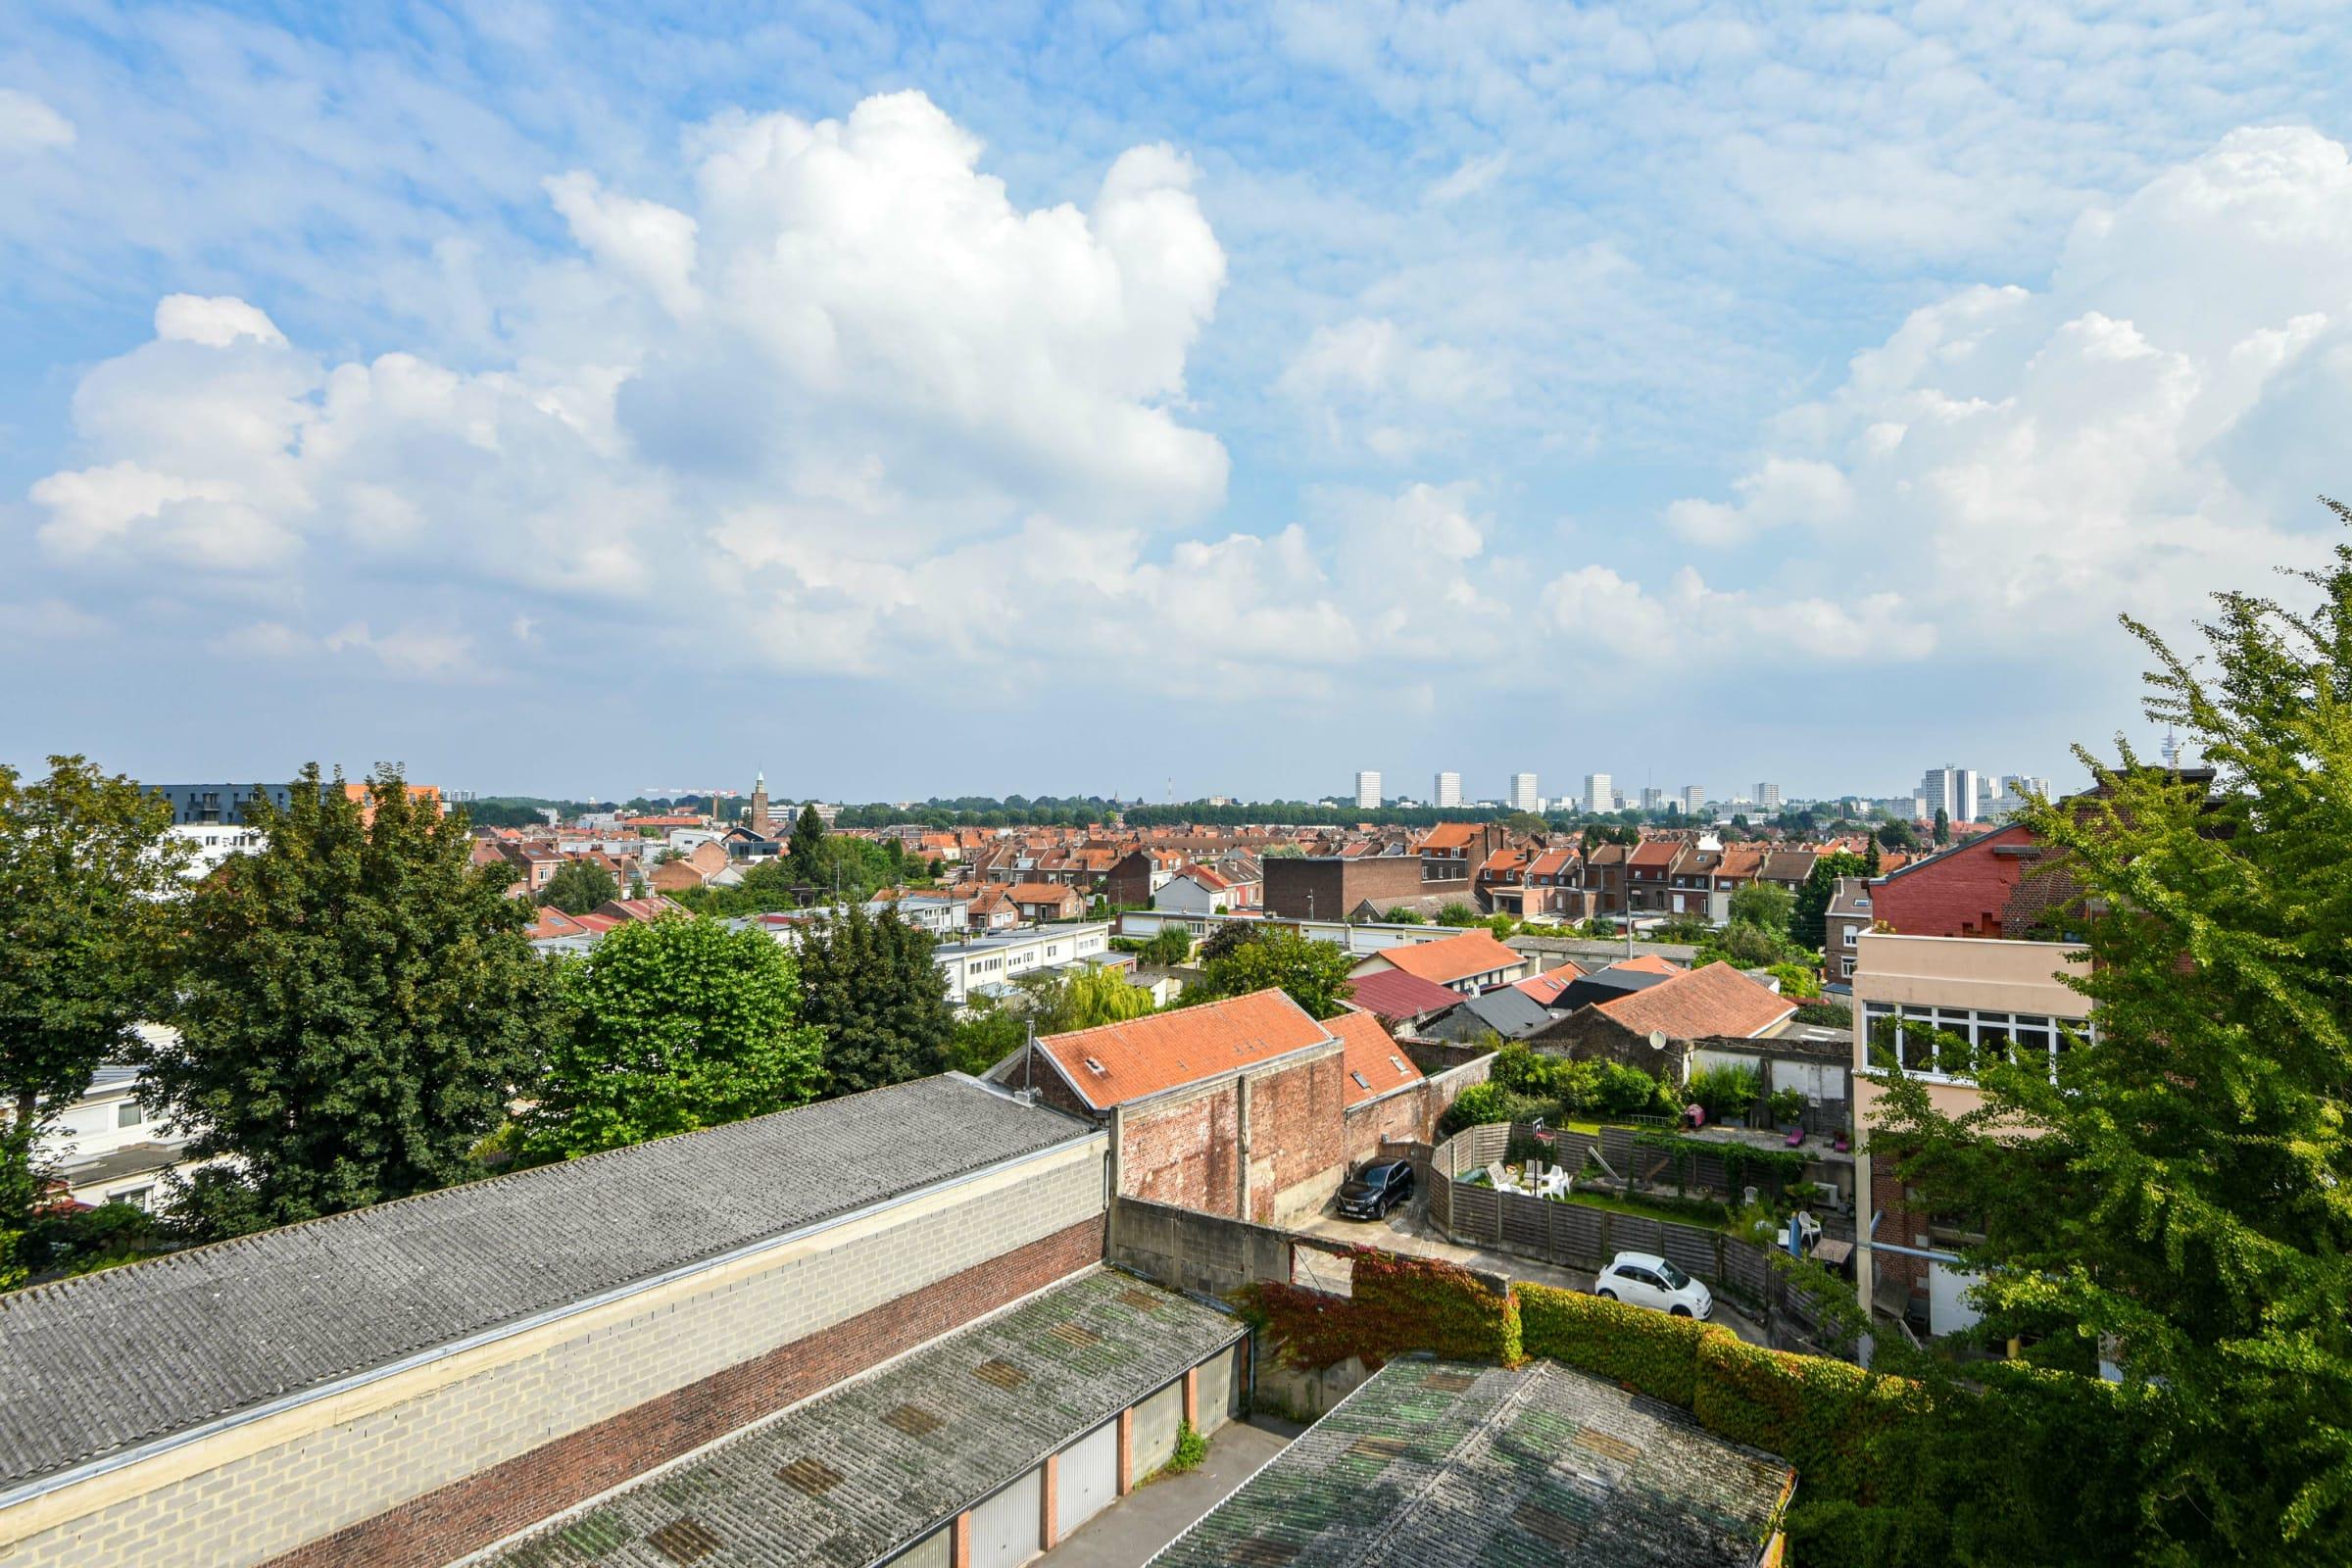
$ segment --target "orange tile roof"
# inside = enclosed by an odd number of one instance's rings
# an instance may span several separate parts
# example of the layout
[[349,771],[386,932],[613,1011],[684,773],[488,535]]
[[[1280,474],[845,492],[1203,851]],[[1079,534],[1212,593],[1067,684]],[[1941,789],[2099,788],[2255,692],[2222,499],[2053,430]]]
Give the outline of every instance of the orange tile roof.
[[1674,1040],[1719,1035],[1749,1039],[1791,1015],[1795,1004],[1727,963],[1719,962],[1672,976],[1663,982],[1595,1006],[1621,1025],[1642,1034],[1660,1030]]
[[1345,1011],[1325,1026],[1343,1042],[1346,1101],[1351,1106],[1421,1081],[1423,1077],[1377,1017],[1369,1011]]
[[1532,862],[1528,868],[1530,876],[1557,875],[1577,859],[1577,851],[1563,849],[1547,851]]
[[1073,890],[1061,884],[1054,883],[1023,882],[1013,885],[1008,889],[1009,897],[1016,903],[1026,903],[1062,902],[1072,895]]
[[1675,858],[1685,847],[1679,843],[1653,840],[1644,842],[1633,849],[1628,858],[1628,864],[1645,866],[1669,866]]
[[1544,1005],[1548,1006],[1558,999],[1560,993],[1584,977],[1572,964],[1526,978],[1514,983],[1514,988]]
[[1270,989],[1246,996],[1040,1039],[1037,1044],[1091,1107],[1104,1109],[1178,1087],[1222,1076],[1332,1038],[1330,1032],[1281,990]]
[[1425,850],[1466,848],[1477,833],[1472,824],[1448,823],[1437,825],[1421,842],[1418,847]]
[[1682,972],[1682,967],[1657,955],[1642,955],[1612,963],[1608,967],[1616,970],[1670,975]]
[[1510,968],[1524,963],[1522,956],[1502,944],[1489,930],[1477,929],[1428,943],[1386,948],[1371,956],[1384,958],[1400,970],[1442,985],[1497,969]]

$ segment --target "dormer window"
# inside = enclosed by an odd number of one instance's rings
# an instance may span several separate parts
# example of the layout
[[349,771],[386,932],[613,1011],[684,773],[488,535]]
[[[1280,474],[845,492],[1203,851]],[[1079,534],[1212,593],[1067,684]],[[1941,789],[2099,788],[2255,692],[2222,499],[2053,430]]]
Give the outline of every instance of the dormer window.
[[1089,1056],[1084,1058],[1084,1064],[1089,1070],[1098,1075],[1106,1075],[1107,1069],[1099,1059]]

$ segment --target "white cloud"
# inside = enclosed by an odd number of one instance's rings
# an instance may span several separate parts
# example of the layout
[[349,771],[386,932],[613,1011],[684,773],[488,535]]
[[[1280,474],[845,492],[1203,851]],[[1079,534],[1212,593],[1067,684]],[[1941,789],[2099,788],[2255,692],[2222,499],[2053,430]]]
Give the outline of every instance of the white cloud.
[[1360,317],[1316,329],[1282,372],[1275,389],[1306,413],[1324,443],[1339,451],[1360,447],[1389,460],[1405,460],[1440,442],[1464,411],[1495,401],[1508,392],[1507,380],[1498,368],[1445,342],[1418,342],[1392,319]]
[[158,340],[190,342],[220,348],[246,336],[266,344],[284,344],[284,336],[265,313],[237,298],[173,294],[159,302],[153,321]]
[[75,129],[72,122],[41,99],[17,89],[0,88],[0,153],[65,149],[75,142]]
[[2243,129],[2115,206],[2092,210],[2078,223],[2047,290],[1970,288],[1915,312],[1883,345],[1855,356],[1843,386],[1777,421],[1775,449],[1735,484],[1736,501],[1689,497],[1665,509],[1667,526],[1689,539],[1722,545],[1781,526],[1809,525],[1838,547],[1844,605],[1891,595],[1900,606],[1837,622],[1806,616],[1805,637],[1827,654],[1873,623],[1896,635],[1886,653],[1930,646],[1903,630],[1933,631],[1937,646],[2014,653],[2062,645],[2123,610],[2176,623],[2219,585],[2247,583],[2249,570],[2312,556],[2316,491],[2343,487],[2334,415],[2352,412],[2352,169],[2341,146],[2309,129]]
[[1490,154],[1467,157],[1447,175],[1431,185],[1423,199],[1432,206],[1446,206],[1482,192],[1498,180],[1508,168],[1509,154],[1506,149]]

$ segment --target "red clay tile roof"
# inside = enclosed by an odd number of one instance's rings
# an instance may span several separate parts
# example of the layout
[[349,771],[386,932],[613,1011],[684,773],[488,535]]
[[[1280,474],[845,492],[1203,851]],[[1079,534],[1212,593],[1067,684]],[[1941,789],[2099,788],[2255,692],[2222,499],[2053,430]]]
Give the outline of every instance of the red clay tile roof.
[[1727,963],[1719,962],[1676,975],[1657,984],[1595,1006],[1618,1023],[1642,1035],[1657,1029],[1673,1039],[1690,1039],[1713,1035],[1747,1038],[1761,1034],[1793,1013],[1795,1004]]
[[1514,988],[1548,1008],[1556,1000],[1560,993],[1584,977],[1573,965],[1567,965],[1514,982]]
[[1619,960],[1606,967],[1627,971],[1671,975],[1682,972],[1682,967],[1657,955],[1642,955]]
[[1348,1011],[1329,1021],[1325,1026],[1343,1042],[1346,1101],[1350,1107],[1377,1097],[1421,1081],[1423,1077],[1376,1015],[1365,1011]]
[[1646,867],[1670,865],[1676,857],[1686,846],[1672,841],[1646,841],[1633,849],[1628,858],[1628,863]]
[[1454,1006],[1462,997],[1443,986],[1395,968],[1365,975],[1352,980],[1351,1001],[1381,1017],[1394,1020],[1413,1019]]
[[1477,829],[1471,824],[1449,823],[1437,825],[1420,843],[1419,849],[1426,850],[1466,848],[1476,835]]
[[1501,943],[1488,930],[1478,929],[1424,944],[1404,945],[1383,949],[1370,956],[1383,958],[1405,972],[1441,985],[1495,970],[1523,965],[1523,956]]
[[1024,882],[1010,886],[1008,896],[1017,904],[1044,903],[1060,903],[1073,894],[1073,890],[1061,884],[1046,882]]
[[1328,1030],[1277,988],[1245,996],[1040,1039],[1037,1043],[1091,1107],[1104,1109],[1167,1090],[1222,1076],[1332,1038]]
[[1533,861],[1528,868],[1529,876],[1558,875],[1578,858],[1577,852],[1573,850],[1553,850],[1546,852]]

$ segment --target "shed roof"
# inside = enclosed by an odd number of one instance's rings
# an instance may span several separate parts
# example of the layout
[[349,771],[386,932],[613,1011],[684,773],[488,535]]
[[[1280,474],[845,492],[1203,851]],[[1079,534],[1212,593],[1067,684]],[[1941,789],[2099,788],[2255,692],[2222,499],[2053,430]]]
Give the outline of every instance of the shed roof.
[[[474,1183],[0,1296],[0,1484],[40,1476],[789,1232],[808,1228],[961,1175],[1093,1134],[1074,1119],[949,1074]],[[746,1181],[746,1171],[790,1168],[792,1180]]]
[[1675,1039],[1690,1039],[1710,1034],[1753,1038],[1794,1013],[1794,1004],[1728,963],[1717,962],[1671,976],[1632,994],[1594,1004],[1620,1025],[1643,1034],[1658,1030]]
[[494,1568],[677,1568],[656,1538],[709,1540],[708,1563],[768,1568],[805,1564],[857,1568],[890,1555],[1038,1465],[1046,1457],[1247,1335],[1238,1319],[1117,1273],[1099,1269],[1033,1297],[752,1429],[489,1559]]
[[1795,1475],[1786,1459],[1713,1435],[1681,1409],[1546,1360],[1514,1368],[1410,1358],[1391,1362],[1152,1561],[1169,1568],[1262,1562],[1299,1568],[1753,1568],[1773,1533]]
[[1461,998],[1446,987],[1399,969],[1384,969],[1353,978],[1350,1000],[1383,1018],[1398,1020],[1414,1018],[1452,1007]]

